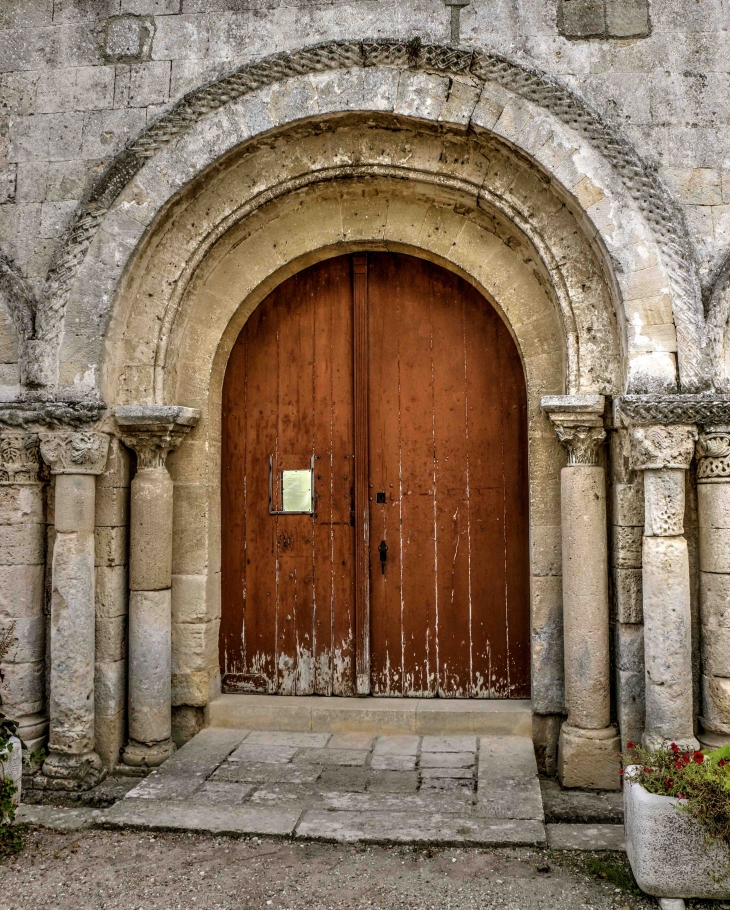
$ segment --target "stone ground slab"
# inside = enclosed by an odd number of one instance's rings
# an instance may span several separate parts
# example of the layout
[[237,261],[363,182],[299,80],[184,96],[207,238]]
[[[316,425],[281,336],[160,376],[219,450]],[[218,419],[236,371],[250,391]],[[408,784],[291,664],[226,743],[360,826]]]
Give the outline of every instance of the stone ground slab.
[[542,822],[527,820],[502,820],[467,818],[462,816],[423,812],[371,812],[323,811],[314,809],[305,812],[296,830],[296,837],[325,841],[386,843],[487,845],[492,846],[515,845],[538,845],[546,842],[545,829]]
[[557,850],[600,851],[625,851],[624,826],[612,824],[580,824],[556,823],[547,825],[547,837],[549,848]]
[[21,804],[16,813],[16,823],[37,826],[41,826],[53,831],[70,832],[90,828],[98,824],[102,818],[104,810],[83,807],[79,808],[69,808],[40,805]]
[[272,835],[284,836],[293,834],[301,813],[299,808],[289,809],[255,805],[248,805],[231,807],[212,804],[201,804],[190,801],[176,801],[125,799],[104,812],[101,823],[106,828],[141,828],[146,830],[195,831],[221,835],[227,834]]

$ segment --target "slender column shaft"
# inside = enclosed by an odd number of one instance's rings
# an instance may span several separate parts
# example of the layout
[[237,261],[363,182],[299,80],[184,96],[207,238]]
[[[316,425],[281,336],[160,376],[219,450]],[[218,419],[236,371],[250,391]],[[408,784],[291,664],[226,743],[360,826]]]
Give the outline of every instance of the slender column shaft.
[[632,431],[632,468],[644,471],[645,523],[642,547],[642,572],[646,697],[645,745],[649,748],[663,748],[673,741],[685,748],[698,748],[693,723],[690,582],[687,543],[684,536],[685,476],[693,455],[696,431],[691,425],[635,427]]
[[563,614],[566,706],[569,717],[560,730],[558,771],[563,786],[616,790],[620,785],[619,766],[616,754],[620,745],[615,728],[611,725],[608,578],[608,550],[606,508],[605,471],[598,463],[598,451],[605,438],[602,419],[605,402],[602,396],[567,396],[543,399],[542,406],[554,424],[557,436],[568,451],[568,466],[561,470],[561,514],[563,581]]
[[198,412],[187,408],[156,406],[117,408],[116,415],[124,443],[137,452],[137,472],[131,485],[130,543],[129,658],[129,739],[122,758],[127,765],[153,767],[161,764],[174,750],[171,734],[171,640],[172,624],[171,601],[173,509],[173,482],[166,467],[167,454],[179,445],[187,431],[198,421]]
[[44,580],[45,536],[43,486],[38,480],[39,458],[38,436],[34,434],[8,433],[0,437],[0,631],[12,638],[11,648],[3,661],[3,679],[0,690],[4,712],[18,724],[18,734],[29,749],[33,751],[45,745],[48,726],[44,693],[45,623],[44,612]]
[[698,467],[697,484],[699,530],[700,596],[702,666],[702,728],[701,741],[712,748],[730,741],[730,426],[706,427],[700,435],[697,446]]
[[72,781],[77,788],[92,787],[105,773],[100,759],[95,751],[94,704],[95,634],[95,568],[94,549],[95,475],[103,471],[108,449],[108,436],[96,433],[42,434],[40,450],[56,476],[55,509],[56,534],[52,570],[50,724],[49,751],[43,770],[48,778]]

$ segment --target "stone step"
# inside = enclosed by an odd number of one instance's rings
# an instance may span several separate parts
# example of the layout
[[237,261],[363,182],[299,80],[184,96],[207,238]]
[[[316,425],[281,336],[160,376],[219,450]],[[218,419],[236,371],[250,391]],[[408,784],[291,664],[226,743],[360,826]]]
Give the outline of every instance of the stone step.
[[494,700],[385,698],[371,697],[355,698],[234,694],[224,694],[212,700],[207,709],[207,724],[214,728],[228,727],[255,730],[337,733],[362,732],[382,734],[410,733],[424,735],[505,735],[532,736],[532,710],[530,700]]

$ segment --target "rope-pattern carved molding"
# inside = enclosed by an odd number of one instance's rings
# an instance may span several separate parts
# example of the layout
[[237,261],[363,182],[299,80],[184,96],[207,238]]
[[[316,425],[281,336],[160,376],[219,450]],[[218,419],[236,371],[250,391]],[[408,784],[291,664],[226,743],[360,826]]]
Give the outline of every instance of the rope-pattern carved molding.
[[703,426],[710,426],[730,424],[730,395],[688,395],[626,395],[614,400],[614,411],[617,424],[635,426],[652,425],[689,424]]
[[47,281],[47,292],[38,308],[34,337],[57,346],[73,278],[86,253],[100,222],[124,187],[149,159],[206,115],[258,89],[292,77],[360,66],[390,66],[455,75],[466,72],[483,82],[494,81],[544,109],[586,138],[611,163],[659,239],[665,257],[677,321],[683,388],[700,388],[708,376],[703,354],[704,324],[700,305],[698,279],[682,214],[663,184],[623,137],[603,122],[599,115],[552,77],[494,53],[409,41],[383,39],[368,41],[332,41],[289,53],[279,53],[246,65],[184,96],[115,157],[80,205],[67,238],[52,262]]

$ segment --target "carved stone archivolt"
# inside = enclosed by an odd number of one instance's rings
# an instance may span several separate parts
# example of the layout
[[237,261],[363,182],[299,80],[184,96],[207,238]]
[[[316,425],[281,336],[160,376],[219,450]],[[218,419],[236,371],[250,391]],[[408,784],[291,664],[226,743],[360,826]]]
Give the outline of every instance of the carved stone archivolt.
[[38,482],[40,463],[39,440],[37,435],[32,433],[0,434],[0,483],[34,483]]
[[730,477],[730,425],[719,427],[708,427],[700,432],[696,447],[697,463],[697,483],[727,482]]
[[102,473],[106,464],[109,442],[109,436],[103,433],[89,431],[73,433],[40,433],[40,449],[43,460],[50,466],[52,474],[88,474],[97,475]]
[[631,428],[631,466],[633,470],[688,469],[691,463],[697,438],[697,429],[691,425],[671,425],[667,426],[641,426]]

